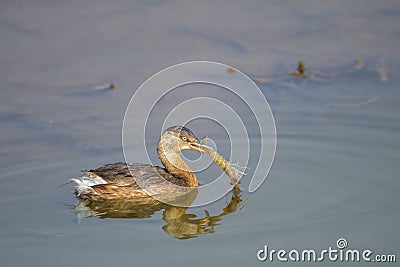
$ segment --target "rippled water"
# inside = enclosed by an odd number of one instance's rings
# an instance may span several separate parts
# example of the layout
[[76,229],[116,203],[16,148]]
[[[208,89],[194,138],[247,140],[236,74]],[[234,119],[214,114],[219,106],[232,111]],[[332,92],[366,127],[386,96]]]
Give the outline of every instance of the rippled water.
[[[266,244],[275,249],[323,249],[334,245],[339,237],[346,238],[351,248],[368,249],[380,254],[396,254],[399,250],[399,195],[400,129],[399,24],[400,6],[395,2],[358,1],[322,4],[317,1],[289,4],[284,1],[253,4],[236,3],[214,4],[198,3],[182,4],[172,1],[135,2],[121,1],[112,5],[97,1],[56,3],[44,1],[8,2],[0,3],[0,32],[2,41],[0,47],[0,120],[1,124],[0,145],[0,257],[3,266],[99,266],[113,264],[140,265],[178,265],[203,266],[207,264],[229,266],[271,264],[257,262],[256,253]],[[123,116],[130,97],[141,82],[157,71],[169,65],[196,59],[220,61],[235,66],[259,82],[259,86],[269,101],[276,120],[278,139],[276,158],[268,178],[258,191],[250,195],[243,185],[240,196],[231,194],[212,204],[187,211],[182,221],[169,220],[164,207],[143,219],[81,217],[75,212],[76,204],[72,185],[61,186],[69,178],[80,175],[79,170],[122,160],[121,131]],[[225,136],[217,126],[198,121],[191,126],[196,134],[213,136],[224,153],[229,153]],[[305,62],[309,79],[291,78],[289,73],[295,71],[299,58]],[[177,239],[176,232],[182,229],[201,230],[184,240]],[[116,83],[116,90],[95,90],[97,85]],[[175,104],[171,95],[163,104],[166,109]],[[363,67],[358,70],[353,63],[356,58],[362,59]],[[207,182],[207,175],[199,175],[200,181]],[[147,162],[147,156],[143,155],[141,162]],[[344,263],[325,262],[336,266]],[[157,134],[155,130],[152,134],[156,142]]]

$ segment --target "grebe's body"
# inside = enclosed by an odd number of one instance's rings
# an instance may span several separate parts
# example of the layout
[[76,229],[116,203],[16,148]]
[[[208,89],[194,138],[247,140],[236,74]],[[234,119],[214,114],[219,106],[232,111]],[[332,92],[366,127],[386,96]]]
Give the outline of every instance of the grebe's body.
[[189,129],[179,126],[167,128],[160,138],[157,149],[158,155],[165,168],[144,164],[136,163],[127,165],[121,162],[107,165],[93,169],[82,171],[86,174],[79,178],[70,179],[77,184],[76,189],[77,195],[81,198],[87,198],[95,200],[118,199],[124,199],[146,197],[150,195],[168,195],[181,194],[182,188],[194,187],[198,187],[198,181],[196,176],[185,162],[180,155],[181,151],[191,149],[203,152],[203,146]]

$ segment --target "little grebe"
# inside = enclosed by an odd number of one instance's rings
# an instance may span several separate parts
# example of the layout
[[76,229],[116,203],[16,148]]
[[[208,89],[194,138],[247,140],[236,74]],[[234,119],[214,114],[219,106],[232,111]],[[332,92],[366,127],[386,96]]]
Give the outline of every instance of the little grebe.
[[174,195],[179,188],[198,187],[198,180],[196,176],[179,154],[185,150],[196,150],[200,152],[205,152],[202,148],[203,146],[189,129],[181,126],[175,126],[167,129],[160,138],[157,149],[158,155],[165,168],[140,163],[128,164],[120,162],[119,163],[109,164],[93,169],[81,171],[86,174],[79,178],[70,179],[77,184],[76,189],[77,196],[81,198],[94,200],[121,199],[147,197],[150,195]]

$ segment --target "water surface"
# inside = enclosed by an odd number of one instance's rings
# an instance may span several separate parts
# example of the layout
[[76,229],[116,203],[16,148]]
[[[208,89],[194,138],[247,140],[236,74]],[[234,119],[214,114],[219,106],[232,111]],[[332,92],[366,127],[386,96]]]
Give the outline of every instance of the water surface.
[[[4,266],[139,265],[183,265],[198,266],[211,265],[238,266],[264,264],[257,261],[256,252],[266,244],[275,248],[321,249],[335,245],[337,238],[344,237],[352,248],[370,249],[377,253],[398,253],[400,238],[398,227],[400,220],[399,200],[400,124],[399,30],[400,6],[397,1],[338,1],[326,3],[311,1],[297,3],[282,1],[244,3],[228,1],[219,4],[169,1],[114,1],[112,5],[106,1],[89,1],[84,2],[12,1],[2,2],[0,12],[0,119],[1,123],[0,146],[0,257]],[[275,161],[266,182],[254,194],[248,194],[243,185],[238,209],[220,218],[204,233],[182,241],[168,231],[162,209],[144,219],[80,218],[75,214],[76,201],[71,185],[58,187],[70,178],[81,174],[79,170],[123,160],[121,141],[121,127],[126,106],[135,89],[152,74],[172,64],[198,59],[224,62],[240,69],[259,82],[260,88],[270,102],[276,120],[278,143]],[[222,151],[228,153],[229,144],[223,131],[216,125],[199,120],[190,127],[198,135],[208,134],[218,141]],[[186,211],[198,219],[221,214],[233,198],[231,194],[207,206]],[[310,78],[302,79],[290,77],[299,59],[303,60]],[[177,98],[172,95],[161,104],[159,112],[174,106]],[[116,83],[116,90],[94,90],[99,84]],[[358,70],[353,62],[359,57],[364,65]],[[158,131],[151,132],[156,143]],[[147,156],[143,155],[140,162],[148,162]],[[199,175],[201,181],[206,182],[208,177]],[[256,128],[249,128],[250,134],[256,132]],[[328,263],[337,266],[345,263]]]

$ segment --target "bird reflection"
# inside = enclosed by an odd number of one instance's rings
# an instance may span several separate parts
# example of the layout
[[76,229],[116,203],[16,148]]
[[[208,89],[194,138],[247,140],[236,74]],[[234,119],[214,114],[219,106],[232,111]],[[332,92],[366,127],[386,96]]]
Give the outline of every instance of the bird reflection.
[[[158,211],[163,210],[162,217],[166,224],[161,228],[167,233],[175,238],[184,239],[193,238],[203,234],[215,233],[215,227],[220,225],[223,217],[239,210],[244,207],[241,197],[241,192],[239,187],[235,187],[231,194],[230,200],[218,215],[211,215],[206,209],[204,217],[198,218],[196,214],[186,213],[189,208],[169,205],[161,202],[151,197],[144,199],[114,200],[99,200],[79,199],[75,208],[78,220],[80,220],[84,217],[97,217],[102,219],[107,218],[150,218]],[[198,193],[196,192],[191,195],[186,197],[186,201],[193,201]]]

